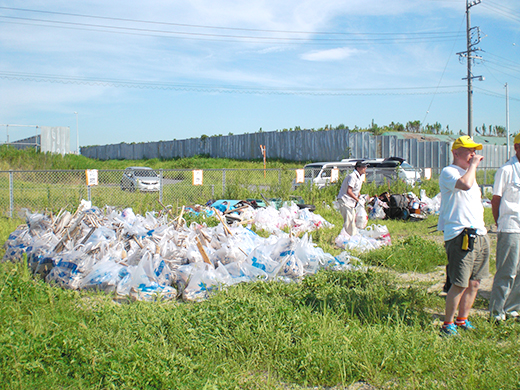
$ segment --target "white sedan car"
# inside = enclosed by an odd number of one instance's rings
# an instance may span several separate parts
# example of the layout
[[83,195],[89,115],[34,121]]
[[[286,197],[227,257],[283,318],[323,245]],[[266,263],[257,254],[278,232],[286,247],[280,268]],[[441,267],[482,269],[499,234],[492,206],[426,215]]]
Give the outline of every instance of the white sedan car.
[[124,172],[121,181],[121,189],[124,190],[133,191],[150,192],[159,191],[160,185],[160,179],[158,174],[152,168],[146,167],[127,167]]

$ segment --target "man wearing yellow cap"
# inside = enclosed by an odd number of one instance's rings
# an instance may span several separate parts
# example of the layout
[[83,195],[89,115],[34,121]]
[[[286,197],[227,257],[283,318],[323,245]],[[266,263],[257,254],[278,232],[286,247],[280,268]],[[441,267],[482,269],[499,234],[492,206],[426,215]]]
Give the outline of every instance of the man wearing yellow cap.
[[[441,335],[453,336],[458,334],[458,329],[468,330],[475,329],[468,319],[469,313],[477,294],[481,279],[488,276],[489,268],[489,241],[483,218],[484,212],[481,199],[481,192],[476,180],[476,170],[483,156],[476,154],[476,150],[482,150],[482,145],[474,142],[469,136],[461,136],[452,145],[453,163],[442,170],[439,181],[441,193],[441,203],[439,214],[438,230],[444,232],[445,249],[448,257],[448,274],[452,284],[446,296],[446,302],[444,323],[441,329]],[[454,314],[458,311],[456,319]]]
[[489,307],[492,318],[499,321],[509,318],[519,318],[520,304],[520,279],[516,278],[520,271],[520,165],[519,161],[520,155],[520,133],[514,139],[515,155],[503,166],[496,172],[493,190],[493,197],[491,202],[493,214],[497,227],[496,272],[494,278]]

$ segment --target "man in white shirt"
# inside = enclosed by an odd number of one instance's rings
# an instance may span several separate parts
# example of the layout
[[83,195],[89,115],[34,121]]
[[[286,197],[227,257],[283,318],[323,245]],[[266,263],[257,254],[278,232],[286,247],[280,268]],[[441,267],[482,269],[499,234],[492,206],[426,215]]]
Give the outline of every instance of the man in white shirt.
[[[439,214],[438,230],[444,232],[445,249],[448,257],[448,271],[450,280],[452,284],[446,296],[446,302],[444,323],[441,329],[441,334],[450,336],[458,334],[458,329],[470,330],[474,328],[467,318],[477,294],[481,279],[488,276],[489,268],[489,241],[483,218],[484,211],[481,200],[481,192],[476,180],[476,170],[483,156],[476,154],[476,150],[482,150],[482,145],[474,142],[469,136],[461,136],[452,145],[453,163],[442,170],[439,181],[441,193],[441,204]],[[454,318],[458,309],[458,314],[454,324]]]
[[355,222],[356,213],[355,208],[359,201],[359,196],[363,181],[362,177],[366,172],[367,164],[361,161],[357,161],[353,172],[345,177],[343,181],[337,197],[339,208],[344,220],[343,228],[339,234],[346,234],[353,236],[357,234],[357,228]]
[[489,307],[491,317],[498,321],[513,317],[518,319],[520,308],[520,278],[516,279],[520,269],[520,165],[519,161],[520,155],[520,133],[514,139],[515,155],[503,166],[496,173],[491,204],[493,214],[497,227],[496,271],[494,278]]

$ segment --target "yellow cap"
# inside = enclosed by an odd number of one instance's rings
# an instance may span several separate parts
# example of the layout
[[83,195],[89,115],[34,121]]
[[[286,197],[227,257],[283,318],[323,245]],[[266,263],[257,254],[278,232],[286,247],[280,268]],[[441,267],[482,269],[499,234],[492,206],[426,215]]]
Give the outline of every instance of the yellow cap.
[[455,140],[455,141],[452,146],[452,151],[461,148],[461,147],[471,149],[473,148],[477,150],[482,150],[482,144],[477,144],[479,143],[474,142],[472,138],[468,136],[462,136]]
[[514,139],[514,144],[520,143],[520,133],[516,135]]

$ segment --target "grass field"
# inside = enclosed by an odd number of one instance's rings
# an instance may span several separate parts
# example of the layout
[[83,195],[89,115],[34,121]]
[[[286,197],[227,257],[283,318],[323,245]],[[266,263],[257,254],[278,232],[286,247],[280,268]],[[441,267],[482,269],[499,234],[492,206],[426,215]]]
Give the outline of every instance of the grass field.
[[[481,297],[477,303],[483,314],[471,318],[479,330],[451,339],[438,337],[439,314],[443,312],[444,300],[439,290],[429,289],[440,280],[413,280],[401,276],[411,272],[438,273],[446,263],[441,234],[430,228],[438,221],[434,215],[420,222],[378,221],[387,225],[393,241],[393,245],[359,256],[368,267],[365,271],[345,272],[322,271],[298,283],[264,282],[237,285],[215,293],[210,299],[199,303],[167,302],[115,302],[110,295],[64,290],[51,286],[32,276],[24,264],[0,263],[0,384],[7,389],[339,389],[362,383],[381,389],[520,389],[520,323],[508,322],[497,326],[488,321],[484,311],[488,303]],[[332,229],[323,229],[313,233],[313,242],[335,256],[341,251],[333,246],[342,222],[341,215],[329,206],[338,189],[331,187],[323,191],[301,192],[317,207],[316,212],[337,226]],[[21,220],[1,218],[0,223],[0,242],[4,242]],[[435,183],[428,183],[424,189],[435,194]],[[486,223],[491,224],[491,209],[486,209]],[[366,187],[365,192],[380,191]]]

